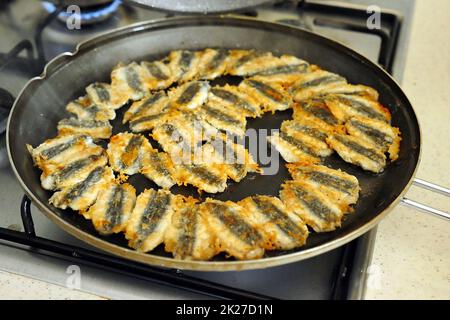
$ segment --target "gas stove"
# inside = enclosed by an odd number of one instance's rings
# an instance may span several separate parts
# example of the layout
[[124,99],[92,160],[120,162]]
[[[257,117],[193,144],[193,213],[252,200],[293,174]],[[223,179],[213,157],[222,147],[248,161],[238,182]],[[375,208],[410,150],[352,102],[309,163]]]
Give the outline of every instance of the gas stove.
[[[59,7],[52,2],[39,1],[11,0],[0,3],[0,140],[0,261],[0,269],[65,286],[69,285],[70,270],[75,266],[80,269],[82,275],[79,289],[109,298],[146,298],[161,299],[168,298],[183,299],[212,297],[227,298],[336,299],[359,299],[363,297],[368,267],[370,263],[376,229],[344,246],[308,260],[270,269],[238,272],[198,272],[164,269],[146,266],[102,253],[67,234],[38,212],[23,193],[9,166],[5,150],[4,122],[14,99],[29,79],[41,73],[47,61],[65,51],[72,51],[79,42],[106,31],[133,23],[153,19],[162,19],[175,15],[163,11],[153,10],[118,0],[104,1],[101,5],[80,8],[80,28],[68,28],[69,7]],[[376,1],[381,9],[379,29],[369,29],[366,24],[369,14],[366,7],[375,1],[357,0],[344,2],[312,1],[282,1],[232,13],[289,24],[316,32],[341,42],[378,63],[400,81],[402,73],[413,1]]]

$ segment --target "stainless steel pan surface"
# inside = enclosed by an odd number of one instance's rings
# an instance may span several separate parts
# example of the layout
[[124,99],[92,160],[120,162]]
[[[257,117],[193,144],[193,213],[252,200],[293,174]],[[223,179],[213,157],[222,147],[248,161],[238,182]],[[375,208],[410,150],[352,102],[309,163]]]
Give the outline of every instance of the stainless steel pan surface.
[[[196,16],[145,22],[116,30],[80,44],[75,52],[62,54],[49,63],[40,77],[32,79],[17,98],[9,118],[7,135],[10,160],[17,177],[28,195],[39,209],[61,228],[84,241],[107,252],[144,263],[182,269],[220,271],[264,268],[309,258],[344,244],[361,235],[376,225],[401,198],[410,185],[419,160],[421,139],[418,123],[412,107],[402,90],[388,74],[376,65],[350,49],[333,41],[297,28],[246,18]],[[341,228],[333,232],[317,234],[311,233],[306,246],[292,251],[276,251],[267,253],[263,259],[242,261],[232,260],[220,255],[211,261],[186,261],[174,259],[160,247],[147,255],[128,249],[123,235],[101,237],[92,227],[91,222],[68,210],[59,210],[48,204],[50,193],[41,187],[39,178],[40,172],[34,166],[25,146],[26,142],[34,146],[55,135],[57,121],[68,116],[64,107],[67,102],[81,95],[87,84],[96,81],[108,81],[112,68],[119,62],[161,58],[174,49],[199,49],[208,47],[223,48],[249,48],[281,54],[292,54],[347,78],[350,83],[359,83],[374,87],[380,94],[381,103],[388,107],[392,114],[392,124],[402,130],[401,152],[398,160],[388,166],[383,173],[375,175],[345,163],[336,156],[329,157],[325,163],[336,168],[340,168],[358,177],[362,190],[353,214],[347,216]],[[232,184],[222,193],[214,197],[221,199],[239,200],[252,194],[278,195],[280,184],[289,177],[281,159],[280,169],[276,175],[249,175],[241,182]],[[277,129],[282,121],[291,117],[291,113],[287,111],[249,121],[248,127],[259,129]],[[156,187],[150,181],[134,175],[130,180],[139,192],[146,187]],[[196,194],[194,189],[174,188],[173,193]],[[115,132],[126,130],[119,125],[121,118],[120,113],[113,124]]]

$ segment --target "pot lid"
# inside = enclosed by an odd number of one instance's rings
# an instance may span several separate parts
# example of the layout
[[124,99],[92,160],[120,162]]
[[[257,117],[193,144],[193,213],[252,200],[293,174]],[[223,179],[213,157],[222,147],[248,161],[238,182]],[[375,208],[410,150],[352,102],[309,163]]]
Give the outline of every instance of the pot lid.
[[170,11],[188,13],[201,13],[205,14],[209,13],[230,12],[258,6],[273,1],[267,0],[128,0],[128,1],[137,3],[141,5],[166,11]]

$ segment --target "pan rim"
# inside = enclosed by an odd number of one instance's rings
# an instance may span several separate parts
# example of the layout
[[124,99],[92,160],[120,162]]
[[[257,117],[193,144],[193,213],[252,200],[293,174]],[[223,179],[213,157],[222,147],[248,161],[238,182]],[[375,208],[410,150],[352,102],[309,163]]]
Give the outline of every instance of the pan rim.
[[199,271],[234,271],[259,269],[277,266],[304,260],[326,252],[345,244],[362,235],[374,227],[398,204],[410,187],[419,165],[422,151],[422,136],[419,122],[412,105],[403,90],[401,90],[403,97],[408,103],[412,111],[418,127],[419,150],[415,167],[407,183],[397,197],[383,210],[362,226],[344,235],[325,243],[302,251],[284,254],[278,256],[249,260],[223,261],[190,261],[160,256],[149,253],[143,253],[114,244],[84,231],[67,222],[45,204],[40,201],[29,188],[18,172],[11,152],[11,121],[20,99],[32,83],[44,81],[53,72],[59,68],[53,69],[57,61],[65,57],[73,58],[83,50],[106,37],[112,37],[126,31],[137,32],[154,28],[158,25],[167,25],[172,26],[177,23],[188,20],[193,22],[199,19],[206,21],[215,19],[224,22],[246,22],[298,30],[327,44],[339,47],[358,59],[363,63],[370,65],[390,79],[397,87],[401,88],[395,79],[383,69],[360,54],[341,43],[306,30],[279,23],[275,23],[248,17],[225,16],[208,17],[202,16],[177,17],[166,19],[158,19],[140,22],[105,32],[79,43],[73,52],[65,52],[58,55],[49,61],[40,75],[29,80],[19,93],[11,109],[7,124],[6,138],[8,157],[15,175],[27,195],[41,212],[45,215],[55,224],[73,236],[85,242],[110,254],[117,255],[121,257],[146,264],[169,268]]

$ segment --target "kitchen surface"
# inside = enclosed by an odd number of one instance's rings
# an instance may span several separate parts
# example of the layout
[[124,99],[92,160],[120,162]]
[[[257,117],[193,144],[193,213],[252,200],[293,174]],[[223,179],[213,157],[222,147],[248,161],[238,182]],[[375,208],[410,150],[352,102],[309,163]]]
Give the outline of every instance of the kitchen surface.
[[[450,299],[450,222],[405,206],[399,203],[377,228],[349,244],[350,260],[340,257],[344,249],[334,250],[326,255],[280,268],[292,276],[311,278],[311,288],[299,288],[302,284],[283,284],[283,276],[272,274],[275,279],[281,278],[273,292],[288,291],[290,295],[283,298],[410,299]],[[400,83],[411,101],[420,122],[423,142],[421,160],[416,177],[450,188],[450,126],[450,61],[448,57],[450,42],[447,32],[450,28],[450,2],[445,0],[389,1],[375,1],[355,0],[342,2],[346,6],[354,4],[365,7],[375,2],[381,7],[397,10],[403,17],[396,53],[392,63],[392,74]],[[106,271],[94,265],[73,263],[67,259],[8,241],[0,240],[0,299],[7,299],[191,299],[205,296],[165,285],[110,270]],[[23,193],[8,164],[5,152],[1,152],[0,227],[23,232],[19,209]],[[373,36],[365,37],[358,33],[336,31],[328,27],[315,27],[314,31],[336,39],[378,62],[379,39]],[[44,30],[42,38],[47,59],[73,47],[83,33],[68,37],[56,21]],[[32,206],[32,211],[37,233],[64,243],[90,248],[56,227]],[[450,199],[412,185],[406,197],[450,212]],[[14,97],[18,94],[27,76],[23,69],[20,74],[12,69],[0,68],[0,88],[7,89]],[[352,266],[345,280],[345,290],[336,293],[333,277],[321,266],[331,260],[337,265]],[[14,28],[14,17],[23,2],[8,1],[0,6],[0,26]],[[165,13],[141,9],[131,12],[126,8],[119,8],[120,12],[134,21],[165,17]],[[19,31],[14,36],[2,37],[0,53],[15,46],[19,38],[34,38],[31,31]],[[93,34],[133,22],[126,19],[105,21],[98,26],[89,26],[88,32]],[[263,19],[274,20],[289,19],[278,9],[269,6],[258,9],[258,16]],[[205,278],[233,286],[243,275],[213,275]],[[245,290],[260,288],[253,285],[252,280],[272,275],[249,271]],[[20,30],[33,30],[33,14],[23,19]],[[334,283],[331,297],[326,282]],[[51,13],[53,7],[48,3],[44,9]],[[0,142],[4,150],[4,134]],[[81,272],[80,283],[75,276]],[[9,3],[13,11],[5,10]]]

